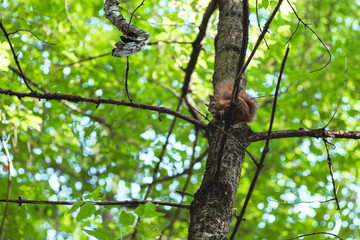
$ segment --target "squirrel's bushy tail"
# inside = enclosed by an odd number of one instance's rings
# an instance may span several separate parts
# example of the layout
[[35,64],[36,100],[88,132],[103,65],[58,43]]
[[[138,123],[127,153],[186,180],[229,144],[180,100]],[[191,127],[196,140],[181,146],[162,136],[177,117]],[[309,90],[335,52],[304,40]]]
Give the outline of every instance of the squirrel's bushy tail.
[[[248,107],[248,110],[244,109],[244,107],[240,107],[239,110],[242,112],[248,111],[248,114],[244,115],[240,114],[241,122],[250,122],[254,120],[256,116],[257,108],[257,103],[256,99],[255,99],[249,95],[243,90],[242,89],[239,93],[238,97],[242,99],[244,104],[244,100]],[[223,100],[230,100],[233,88],[233,82],[229,80],[230,81],[225,81],[221,82],[217,89],[216,95],[214,96],[218,99]]]
[[251,96],[247,95],[249,97],[246,101],[247,105],[248,103],[249,109],[249,122],[253,121],[255,119],[257,110],[257,101],[253,98]]

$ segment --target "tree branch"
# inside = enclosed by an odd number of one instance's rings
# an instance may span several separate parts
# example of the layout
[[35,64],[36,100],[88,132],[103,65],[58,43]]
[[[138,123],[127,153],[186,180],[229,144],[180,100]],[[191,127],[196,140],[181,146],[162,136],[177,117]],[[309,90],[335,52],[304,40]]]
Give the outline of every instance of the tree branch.
[[32,88],[27,81],[25,76],[23,72],[18,59],[18,55],[16,54],[13,46],[9,37],[9,35],[6,30],[2,23],[2,19],[0,19],[0,27],[2,30],[8,42],[10,47],[15,61],[20,73],[20,77],[21,77],[28,88],[33,94],[35,92]]
[[323,141],[325,145],[327,154],[328,164],[332,181],[334,196],[334,197],[336,201],[337,206],[337,210],[340,210],[339,199],[338,201],[337,191],[335,183],[335,181],[333,173],[332,161],[330,155],[329,151],[328,144],[327,140],[324,138],[323,137]]
[[[360,131],[349,131],[337,130],[327,131],[323,129],[299,129],[297,130],[283,130],[271,132],[270,137],[270,139],[292,138],[295,137],[304,137],[325,138],[329,137],[331,138],[335,138],[356,139],[360,139]],[[266,140],[268,132],[256,132],[258,133],[253,133],[250,137],[250,141],[253,142],[264,140]]]
[[326,232],[315,232],[317,233],[313,233],[300,235],[296,237],[287,239],[287,240],[291,240],[301,238],[308,236],[318,235],[321,234],[330,235],[336,237],[341,240],[345,240],[335,234]]
[[153,111],[160,113],[164,113],[169,114],[175,116],[195,125],[196,126],[202,129],[206,129],[206,124],[181,113],[170,109],[169,108],[161,107],[133,102],[132,103],[124,100],[117,100],[109,98],[105,99],[98,97],[84,97],[77,95],[72,95],[57,93],[39,93],[35,92],[29,93],[21,92],[5,89],[0,88],[0,94],[3,94],[11,96],[16,96],[19,98],[28,97],[41,99],[52,100],[66,100],[72,102],[89,102],[93,103],[97,105],[102,104],[110,104],[114,105],[125,106]]
[[254,176],[249,188],[247,195],[240,213],[235,224],[234,229],[231,235],[230,240],[233,240],[240,225],[244,218],[245,212],[254,189],[258,178],[262,169],[265,158],[266,155],[269,150],[270,137],[274,120],[276,110],[277,100],[280,85],[282,76],[284,70],[288,55],[289,51],[289,47],[288,47],[285,54],[284,58],[282,62],[275,92],[274,100],[273,105],[270,122],[269,129],[267,133],[267,136],[265,146],[264,146],[259,164],[257,168]]
[[[174,203],[158,201],[133,200],[127,200],[125,201],[107,201],[103,202],[91,201],[84,201],[84,203],[90,203],[96,205],[108,206],[111,205],[122,205],[135,206],[147,203],[147,202],[151,202],[156,205],[160,205],[167,206],[182,208],[187,209],[191,206],[184,204]],[[30,200],[24,200],[19,197],[20,198],[16,200],[6,199],[0,199],[0,202],[18,203],[19,205],[24,204],[45,205],[72,205],[76,202],[74,201],[52,201]]]
[[[103,117],[95,116],[91,114],[90,114],[71,103],[67,101],[63,100],[57,100],[60,102],[64,105],[71,110],[80,114],[88,117],[94,121],[98,122],[98,123],[102,124],[110,129],[112,129],[112,126],[108,123],[106,121]],[[50,91],[42,86],[31,79],[29,79],[25,74],[24,76],[30,84],[34,86],[39,89],[45,93],[50,93]],[[20,76],[20,72],[14,67],[15,66],[9,65],[9,69],[10,69],[16,74]]]

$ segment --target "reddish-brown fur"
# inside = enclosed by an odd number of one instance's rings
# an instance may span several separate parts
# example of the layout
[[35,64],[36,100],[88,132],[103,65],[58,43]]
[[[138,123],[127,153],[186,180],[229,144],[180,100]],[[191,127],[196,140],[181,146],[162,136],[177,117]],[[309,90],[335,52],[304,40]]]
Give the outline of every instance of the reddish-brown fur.
[[[233,86],[233,82],[229,81],[224,81],[226,82],[221,83],[215,96],[209,95],[210,99],[210,103],[208,107],[209,112],[218,120],[225,120],[228,111],[230,106],[230,102],[232,91]],[[247,94],[245,91],[241,90],[238,95],[238,102],[236,108],[235,107],[234,123],[249,122],[253,121],[256,115],[257,107],[257,101]]]

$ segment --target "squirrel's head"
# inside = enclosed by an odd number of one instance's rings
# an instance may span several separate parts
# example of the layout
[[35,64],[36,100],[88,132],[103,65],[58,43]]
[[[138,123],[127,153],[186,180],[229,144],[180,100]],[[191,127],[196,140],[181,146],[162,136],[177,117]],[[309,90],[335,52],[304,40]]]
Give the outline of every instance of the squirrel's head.
[[208,107],[208,111],[215,117],[218,117],[219,115],[219,110],[217,108],[216,99],[213,95],[209,95],[210,101],[210,103],[208,104],[204,104]]

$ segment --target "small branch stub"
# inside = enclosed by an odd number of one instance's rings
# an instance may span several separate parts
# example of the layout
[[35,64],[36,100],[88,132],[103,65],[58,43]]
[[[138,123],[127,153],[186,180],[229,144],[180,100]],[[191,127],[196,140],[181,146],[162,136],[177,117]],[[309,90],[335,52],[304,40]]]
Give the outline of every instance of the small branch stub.
[[126,20],[119,11],[119,0],[106,0],[104,7],[104,10],[106,14],[106,18],[108,18],[110,22],[118,28],[125,36],[120,36],[121,41],[120,41],[115,44],[117,48],[113,49],[112,56],[117,57],[124,57],[132,55],[144,49],[148,42],[149,37],[150,33],[145,32],[141,29],[133,25]]

